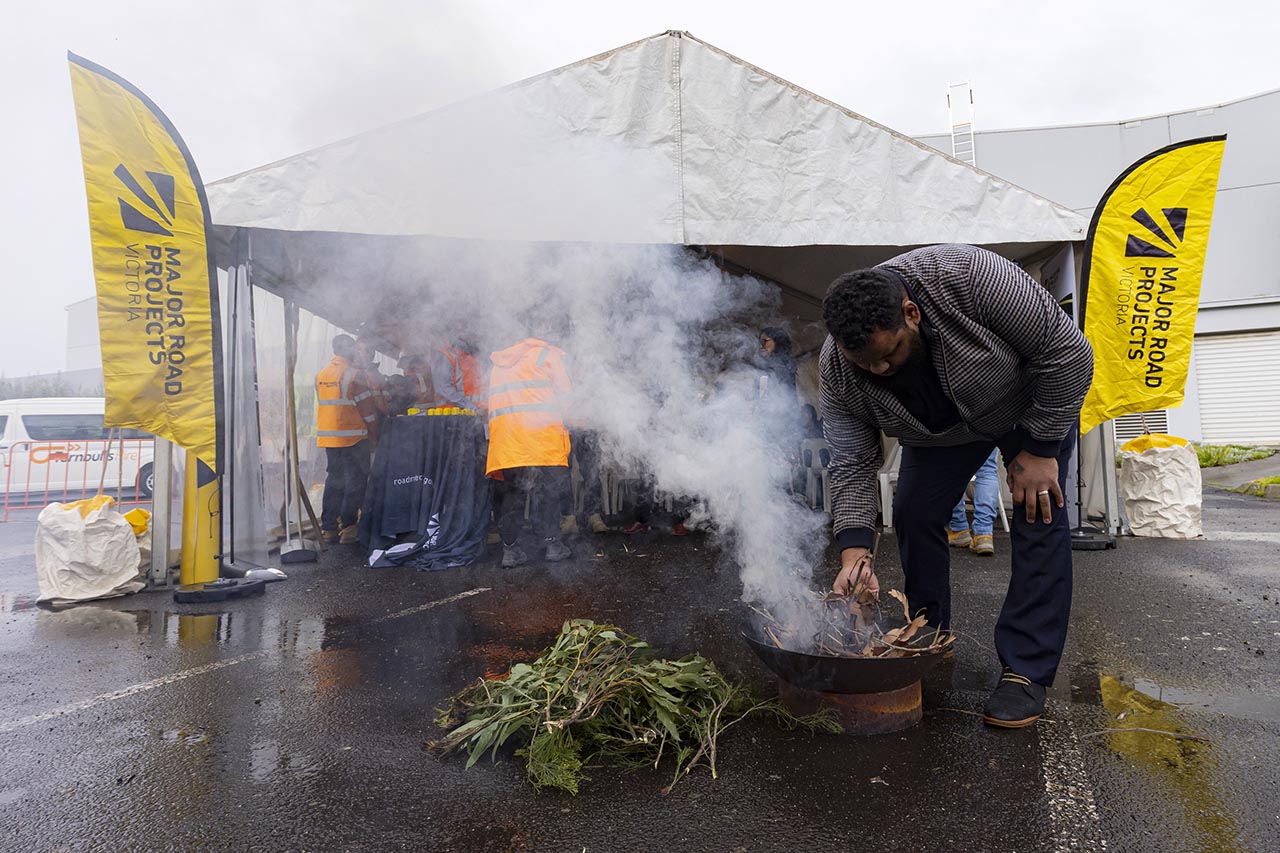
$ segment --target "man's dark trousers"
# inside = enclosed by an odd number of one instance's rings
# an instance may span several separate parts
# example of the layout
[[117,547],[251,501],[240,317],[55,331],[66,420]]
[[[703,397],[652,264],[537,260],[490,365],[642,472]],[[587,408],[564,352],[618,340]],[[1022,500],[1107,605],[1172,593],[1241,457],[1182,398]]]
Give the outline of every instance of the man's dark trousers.
[[504,545],[511,546],[518,544],[523,527],[525,508],[528,500],[530,526],[535,537],[544,541],[559,535],[559,515],[562,499],[570,487],[569,467],[561,466],[534,466],[517,468],[503,469],[503,479],[494,483],[494,509]]
[[[594,431],[576,430],[571,435],[572,458],[577,462],[582,482],[583,508],[583,516],[588,518],[593,514],[601,513],[602,501],[598,445],[598,436]],[[561,515],[575,515],[571,490],[562,501]]]
[[[1048,686],[1053,682],[1065,642],[1071,605],[1072,577],[1070,526],[1065,506],[1052,506],[1052,523],[1026,521],[1024,506],[1014,506],[1011,525],[1012,575],[995,631],[995,642],[1002,664],[1036,683]],[[950,556],[945,529],[951,513],[975,471],[989,455],[994,444],[983,442],[950,447],[903,447],[894,507],[894,526],[906,579],[906,594],[913,612],[924,608],[930,624],[950,627]],[[1021,451],[1025,433],[1018,428],[997,441],[1007,466]],[[1065,479],[1075,436],[1072,432],[1063,441],[1057,458],[1059,486],[1066,495]]]
[[363,502],[371,464],[371,442],[367,438],[350,447],[325,448],[327,459],[327,473],[322,503],[321,524],[322,530],[330,531],[356,524]]

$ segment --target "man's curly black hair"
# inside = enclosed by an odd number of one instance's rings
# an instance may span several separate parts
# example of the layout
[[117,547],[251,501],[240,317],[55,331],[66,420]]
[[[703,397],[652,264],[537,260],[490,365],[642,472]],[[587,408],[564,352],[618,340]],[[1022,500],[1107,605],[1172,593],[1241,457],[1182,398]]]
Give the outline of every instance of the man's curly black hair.
[[897,331],[905,322],[902,308],[903,288],[896,276],[880,269],[869,268],[843,274],[832,283],[823,302],[823,319],[828,332],[839,343],[853,352],[860,352],[868,345],[870,337],[877,331]]

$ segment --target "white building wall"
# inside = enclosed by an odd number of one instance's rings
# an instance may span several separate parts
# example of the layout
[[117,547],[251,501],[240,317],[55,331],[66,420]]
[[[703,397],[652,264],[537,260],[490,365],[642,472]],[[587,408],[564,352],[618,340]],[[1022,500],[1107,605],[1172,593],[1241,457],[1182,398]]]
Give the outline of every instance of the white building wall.
[[[1273,262],[1272,248],[1280,235],[1280,160],[1274,153],[1280,138],[1280,89],[1224,104],[1165,115],[1110,123],[979,132],[975,141],[978,167],[1089,216],[1118,174],[1144,155],[1177,141],[1226,133],[1228,137],[1219,184],[1197,322],[1197,337],[1280,329],[1280,266]],[[1193,354],[1183,407],[1168,411],[1170,432],[1195,440],[1201,437],[1199,381]],[[945,152],[950,150],[949,135],[921,136],[920,141]]]
[[66,371],[73,371],[101,369],[101,355],[96,301],[96,297],[90,297],[67,306],[67,316]]

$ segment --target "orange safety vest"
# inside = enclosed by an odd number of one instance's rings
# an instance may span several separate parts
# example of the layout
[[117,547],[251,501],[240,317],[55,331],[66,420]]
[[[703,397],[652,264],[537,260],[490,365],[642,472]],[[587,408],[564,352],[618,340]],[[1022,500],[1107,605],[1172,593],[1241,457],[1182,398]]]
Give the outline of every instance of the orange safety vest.
[[503,469],[534,466],[567,467],[570,449],[569,433],[564,426],[562,408],[571,388],[564,366],[565,352],[542,341],[530,338],[505,350],[492,354],[493,365],[488,396],[489,443],[486,472],[490,478]]
[[[451,375],[450,379],[452,386],[468,398],[475,399],[481,392],[480,372],[476,358],[470,354],[451,346],[437,347],[437,351],[445,356],[451,367]],[[451,406],[456,404],[440,396],[436,396],[433,404],[437,406]]]
[[389,394],[387,378],[375,367],[367,367],[362,370],[362,377],[368,388],[372,391],[376,409],[381,414],[385,414],[388,410],[388,402]]
[[355,400],[350,393],[352,381],[360,371],[353,368],[348,360],[336,355],[327,366],[317,375],[317,447],[350,447],[368,437],[368,429]]
[[436,405],[435,400],[434,388],[430,371],[425,367],[403,370],[404,375],[413,380],[416,392],[415,405],[419,407],[427,407]]

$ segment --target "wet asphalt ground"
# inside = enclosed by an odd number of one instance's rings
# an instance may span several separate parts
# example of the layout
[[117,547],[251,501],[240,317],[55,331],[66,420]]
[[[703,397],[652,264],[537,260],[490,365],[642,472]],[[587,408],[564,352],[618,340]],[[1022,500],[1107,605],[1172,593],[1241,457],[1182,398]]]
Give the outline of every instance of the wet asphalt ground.
[[[765,721],[744,723],[722,739],[718,780],[699,771],[663,796],[668,768],[631,773],[596,767],[578,797],[532,791],[513,757],[473,767],[425,752],[436,707],[470,681],[536,655],[569,616],[615,622],[674,656],[699,650],[765,695],[776,687],[734,630],[742,612],[736,575],[704,536],[583,537],[570,563],[503,571],[495,562],[437,573],[362,568],[356,550],[339,547],[258,598],[221,606],[179,606],[157,592],[55,612],[38,608],[31,549],[34,515],[0,525],[0,848],[8,850],[390,850],[509,851],[1280,851],[1280,503],[1210,491],[1205,502],[1206,542],[1124,539],[1117,551],[1076,553],[1076,604],[1066,656],[1042,723],[1026,731],[990,731],[975,716],[1000,669],[989,642],[1009,572],[1007,540],[999,533],[993,560],[958,552],[952,561],[959,653],[924,682],[924,721],[906,732],[867,738],[784,733]],[[900,586],[900,571],[889,547],[880,565],[885,586]],[[1107,730],[1134,725],[1206,740]]]

